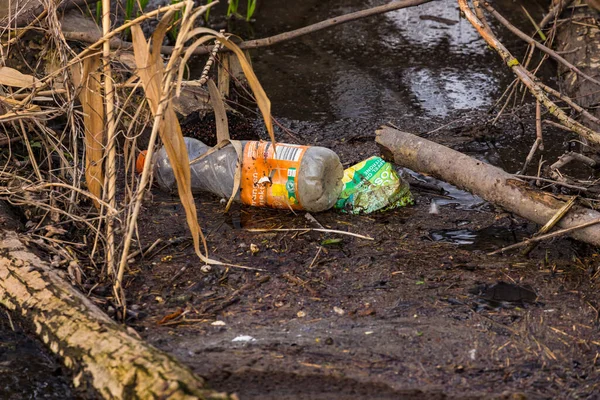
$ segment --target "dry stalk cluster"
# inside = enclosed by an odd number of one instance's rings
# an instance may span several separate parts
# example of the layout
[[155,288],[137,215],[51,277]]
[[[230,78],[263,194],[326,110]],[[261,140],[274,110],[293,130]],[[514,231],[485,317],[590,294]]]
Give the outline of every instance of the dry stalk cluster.
[[[56,255],[58,266],[68,266],[73,280],[81,285],[82,277],[91,272],[114,283],[114,302],[125,308],[123,281],[130,253],[142,245],[134,237],[143,198],[151,176],[151,158],[159,139],[165,147],[176,177],[179,197],[183,205],[196,252],[202,263],[222,264],[209,258],[206,243],[199,224],[190,184],[190,167],[181,129],[174,108],[174,100],[181,94],[187,62],[197,49],[209,45],[217,45],[207,64],[201,82],[209,84],[211,101],[216,113],[225,114],[222,95],[207,75],[220,46],[233,52],[252,90],[270,136],[274,140],[269,101],[244,54],[227,34],[198,26],[196,22],[215,3],[197,8],[188,0],[157,9],[117,27],[111,22],[111,3],[107,0],[102,0],[102,33],[93,43],[79,51],[64,38],[55,2],[47,1],[34,19],[26,17],[30,9],[16,9],[4,20],[0,74],[0,119],[3,129],[1,134],[0,198],[15,205],[27,206],[28,228],[31,241]],[[138,136],[147,127],[151,128],[147,157],[140,177],[134,173]],[[26,54],[20,64],[14,54],[34,42],[42,49],[35,65],[28,64]],[[131,31],[133,54],[110,49],[119,33]],[[176,25],[178,33],[176,42],[166,60],[160,53],[164,36]],[[140,25],[148,19],[159,19],[158,25],[151,38],[146,39]],[[223,143],[229,142],[226,114],[218,129],[218,140]],[[63,235],[82,231],[81,242],[68,242]],[[102,260],[87,272],[82,261]],[[51,39],[46,41],[40,31]],[[22,28],[23,21],[31,22]]]

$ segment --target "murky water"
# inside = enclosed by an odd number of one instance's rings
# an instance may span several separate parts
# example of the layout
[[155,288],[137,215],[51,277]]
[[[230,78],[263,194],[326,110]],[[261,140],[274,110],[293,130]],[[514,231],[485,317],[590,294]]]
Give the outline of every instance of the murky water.
[[[417,7],[399,10],[342,25],[306,36],[300,39],[256,51],[254,57],[257,73],[272,100],[275,116],[304,121],[327,121],[331,123],[346,119],[380,121],[422,117],[440,119],[458,111],[491,106],[494,100],[513,78],[511,72],[502,67],[497,55],[488,48],[468,21],[460,19],[456,2],[452,0],[431,2]],[[255,27],[255,36],[260,37],[296,28],[328,18],[384,3],[364,0],[316,2],[308,1],[304,6],[269,0],[262,2]],[[517,24],[526,25],[523,12],[511,14],[511,19]],[[500,31],[500,38],[509,45],[515,43],[514,39]],[[310,9],[304,18],[298,18],[297,8]]]
[[459,245],[468,250],[492,251],[515,243],[523,239],[525,235],[522,231],[515,231],[502,227],[501,228],[492,226],[476,231],[468,229],[450,229],[431,231],[428,236],[434,241],[444,242]]

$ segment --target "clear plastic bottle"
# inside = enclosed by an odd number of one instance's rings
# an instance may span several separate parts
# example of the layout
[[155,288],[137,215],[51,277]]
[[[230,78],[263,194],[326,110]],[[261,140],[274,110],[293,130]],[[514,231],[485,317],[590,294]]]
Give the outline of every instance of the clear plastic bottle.
[[[343,168],[338,156],[330,149],[313,146],[302,146],[278,143],[274,150],[271,142],[257,141],[243,141],[243,157],[240,189],[234,199],[253,206],[289,209],[301,209],[314,212],[322,211],[330,208],[335,204],[342,189]],[[207,191],[228,199],[233,191],[235,174],[238,157],[233,145],[228,145],[191,165],[191,185],[194,192]],[[172,191],[176,188],[175,178],[165,150],[161,148],[154,156],[154,175],[158,184],[163,190]],[[189,159],[193,160],[207,152],[210,148],[200,141],[192,138],[185,138]]]

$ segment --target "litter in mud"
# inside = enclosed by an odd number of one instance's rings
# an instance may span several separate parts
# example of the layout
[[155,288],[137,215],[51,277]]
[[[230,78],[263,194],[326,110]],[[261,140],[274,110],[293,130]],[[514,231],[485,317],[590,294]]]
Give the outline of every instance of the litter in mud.
[[342,181],[344,185],[343,189],[334,207],[340,211],[355,214],[367,214],[377,211],[384,211],[413,204],[413,199],[408,185],[396,172],[391,164],[378,157],[372,157],[345,170]]

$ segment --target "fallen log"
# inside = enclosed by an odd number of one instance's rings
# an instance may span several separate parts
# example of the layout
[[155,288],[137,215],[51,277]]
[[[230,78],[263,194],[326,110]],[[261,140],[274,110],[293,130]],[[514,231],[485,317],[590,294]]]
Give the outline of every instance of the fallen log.
[[113,321],[87,298],[68,284],[44,262],[25,248],[15,232],[0,231],[0,303],[23,319],[52,352],[60,357],[65,366],[74,370],[74,383],[76,387],[92,388],[105,399],[233,399],[237,398],[205,388],[203,380],[172,357],[161,351],[128,334],[127,330]]
[[[548,193],[533,189],[526,183],[503,170],[441,145],[420,137],[388,127],[383,127],[376,132],[376,140],[386,158],[400,165],[425,174],[431,175],[478,195],[484,199],[520,216],[542,225],[547,223],[565,203]],[[600,213],[583,207],[575,207],[556,225],[562,228],[569,228],[600,219]],[[594,225],[570,233],[571,237],[600,247],[600,226]]]

